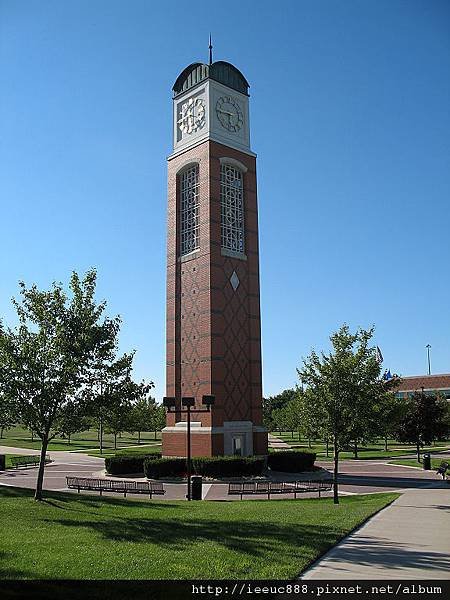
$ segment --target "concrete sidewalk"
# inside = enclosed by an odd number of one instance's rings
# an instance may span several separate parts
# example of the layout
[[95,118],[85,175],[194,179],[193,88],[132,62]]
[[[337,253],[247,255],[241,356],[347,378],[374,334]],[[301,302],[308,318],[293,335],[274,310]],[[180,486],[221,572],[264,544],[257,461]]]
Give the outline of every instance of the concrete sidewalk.
[[450,485],[443,482],[439,489],[433,488],[408,490],[390,506],[379,513],[366,524],[345,539],[302,575],[300,579],[360,579],[448,579],[450,571]]

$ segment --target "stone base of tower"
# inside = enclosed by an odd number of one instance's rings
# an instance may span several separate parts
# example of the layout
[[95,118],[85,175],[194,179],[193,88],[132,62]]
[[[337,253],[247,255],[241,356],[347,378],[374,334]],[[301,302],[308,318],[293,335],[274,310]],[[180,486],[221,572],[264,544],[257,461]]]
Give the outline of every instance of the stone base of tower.
[[[191,423],[191,453],[192,457],[209,456],[217,456],[239,454],[243,456],[260,455],[266,455],[268,446],[266,429],[260,426],[255,426],[250,422],[225,422],[223,427],[202,427],[200,423]],[[167,427],[162,430],[162,456],[167,457],[182,457],[187,456],[187,429],[186,422],[181,422],[172,427]]]

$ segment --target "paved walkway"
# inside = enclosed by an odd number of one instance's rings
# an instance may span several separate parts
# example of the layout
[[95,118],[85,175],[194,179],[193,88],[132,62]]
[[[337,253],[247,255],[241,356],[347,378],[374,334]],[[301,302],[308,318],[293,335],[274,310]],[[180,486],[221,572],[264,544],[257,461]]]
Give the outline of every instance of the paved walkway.
[[450,485],[442,482],[441,489],[407,490],[391,505],[382,511],[332,549],[300,578],[305,579],[361,579],[448,579],[450,571]]
[[[387,491],[400,491],[441,485],[439,476],[433,471],[424,471],[410,467],[390,465],[383,462],[363,460],[348,460],[341,463],[339,481],[339,491],[341,495],[372,493]],[[85,454],[62,451],[50,451],[49,454],[53,462],[45,466],[44,489],[61,491],[66,489],[66,475],[74,475],[89,477],[104,477],[104,458],[89,456]],[[0,474],[0,485],[35,488],[38,467],[27,468],[10,469]],[[203,493],[205,500],[239,500],[238,496],[228,496],[228,484],[205,482]],[[186,490],[186,483],[165,483],[166,493],[163,498],[168,500],[185,498]],[[275,479],[291,480],[293,479],[312,478],[310,473],[302,475],[281,474],[273,474]],[[326,470],[314,473],[313,478],[324,478],[332,468],[332,463],[328,462],[317,463]],[[9,454],[36,454],[36,450],[27,450],[15,448],[8,448]],[[280,499],[291,499],[293,495],[276,495]],[[266,496],[247,496],[247,499],[264,499]],[[303,494],[302,497],[317,497],[313,494]],[[146,499],[132,496],[133,500]],[[332,496],[331,491],[323,495]]]
[[268,436],[268,445],[270,448],[279,449],[290,449],[291,447],[290,445],[283,440],[269,433]]

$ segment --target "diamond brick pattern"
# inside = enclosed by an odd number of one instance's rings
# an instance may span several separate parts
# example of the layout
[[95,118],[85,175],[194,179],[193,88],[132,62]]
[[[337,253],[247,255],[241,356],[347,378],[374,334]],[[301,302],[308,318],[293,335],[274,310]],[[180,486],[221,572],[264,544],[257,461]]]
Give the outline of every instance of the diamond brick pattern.
[[[196,398],[196,406],[200,407],[202,394],[215,394],[216,401],[211,413],[193,413],[193,419],[201,422],[203,427],[222,428],[224,421],[250,421],[255,425],[262,425],[262,409],[258,237],[255,157],[208,140],[203,143],[169,160],[168,204],[167,277],[167,396],[192,396]],[[246,257],[222,256],[221,162],[228,157],[245,165],[247,170],[243,175],[245,241]],[[198,248],[191,254],[180,257],[180,175],[193,165],[198,165]],[[201,440],[193,441],[194,454],[222,454],[224,446],[223,434],[214,433],[197,435]],[[163,453],[169,455],[182,455],[185,450],[179,433],[167,431],[163,435]],[[267,444],[267,434],[254,433],[254,451],[263,452]],[[184,419],[185,415],[168,415],[167,423],[169,427]]]

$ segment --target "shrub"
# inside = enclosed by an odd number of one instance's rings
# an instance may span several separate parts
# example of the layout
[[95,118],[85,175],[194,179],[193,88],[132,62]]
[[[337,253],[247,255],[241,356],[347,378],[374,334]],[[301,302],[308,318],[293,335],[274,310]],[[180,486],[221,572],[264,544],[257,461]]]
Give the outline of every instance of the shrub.
[[197,457],[193,459],[192,464],[194,474],[202,475],[213,478],[228,477],[233,477],[249,475],[260,475],[264,469],[265,463],[265,458],[261,457],[218,456],[220,457]]
[[105,463],[106,471],[112,475],[120,475],[140,473],[144,473],[144,463],[146,459],[152,460],[156,460],[160,458],[162,454],[156,453],[152,454],[121,454],[106,458]]
[[[237,477],[247,475],[260,475],[264,469],[265,463],[265,457],[251,457],[222,456],[218,457],[196,457],[192,459],[192,473],[195,474],[213,478],[228,477]],[[145,474],[148,478],[157,479],[164,477],[179,477],[185,475],[187,470],[186,458],[161,458],[156,460],[149,460],[144,462],[144,470]]]
[[286,472],[300,472],[313,470],[314,464],[316,457],[316,453],[308,450],[303,450],[301,451],[281,451],[269,454],[268,459],[268,465],[271,470]]
[[162,458],[152,459],[149,457],[144,462],[144,473],[147,478],[156,479],[163,477],[178,477],[183,475],[186,471],[186,458]]

